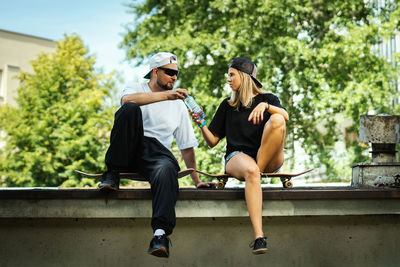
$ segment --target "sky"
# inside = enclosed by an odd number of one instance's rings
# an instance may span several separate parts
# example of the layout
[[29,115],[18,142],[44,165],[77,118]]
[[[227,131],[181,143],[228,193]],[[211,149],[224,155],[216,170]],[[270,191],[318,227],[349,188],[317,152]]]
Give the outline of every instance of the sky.
[[133,62],[127,62],[125,59],[125,51],[119,48],[118,45],[123,39],[123,34],[126,33],[125,25],[133,22],[133,15],[127,13],[128,9],[124,4],[134,2],[130,0],[55,0],[1,0],[0,29],[46,38],[58,41],[62,40],[65,34],[69,34],[76,33],[81,37],[90,54],[96,55],[96,68],[102,68],[107,73],[113,70],[119,71],[125,82],[137,80],[141,80],[147,71],[147,66],[138,67],[134,67]]

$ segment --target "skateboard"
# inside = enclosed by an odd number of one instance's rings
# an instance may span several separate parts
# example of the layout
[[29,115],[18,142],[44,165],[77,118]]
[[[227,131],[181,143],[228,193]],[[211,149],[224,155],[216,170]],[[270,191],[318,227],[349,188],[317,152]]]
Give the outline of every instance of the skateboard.
[[[293,182],[292,184],[291,178],[307,173],[313,170],[313,168],[297,173],[261,173],[261,177],[279,177],[281,181],[284,188],[292,188],[293,186]],[[197,170],[196,171],[196,172],[212,178],[216,178],[218,180],[217,185],[217,189],[224,189],[226,184],[228,180],[228,178],[234,178],[228,174],[211,174]]]
[[[122,179],[128,179],[136,181],[148,181],[148,179],[147,179],[138,173],[119,173],[119,178]],[[92,174],[84,172],[79,170],[75,170],[75,172],[82,175],[90,178],[101,179],[103,175],[102,173]],[[182,170],[178,172],[178,178],[181,178],[190,174],[195,170],[192,168],[187,168],[189,169]]]

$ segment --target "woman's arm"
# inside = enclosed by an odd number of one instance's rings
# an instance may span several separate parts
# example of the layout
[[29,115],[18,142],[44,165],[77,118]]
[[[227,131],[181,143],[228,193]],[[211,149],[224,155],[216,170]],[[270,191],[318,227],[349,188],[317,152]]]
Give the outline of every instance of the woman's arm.
[[250,114],[248,118],[248,122],[249,121],[253,120],[253,124],[257,124],[261,122],[264,118],[263,119],[264,111],[267,110],[271,115],[274,114],[280,114],[284,117],[285,121],[289,121],[289,116],[285,109],[275,106],[272,105],[266,102],[262,102],[256,106]]
[[[205,124],[205,119],[203,119],[199,121],[199,117],[195,112],[189,111],[191,115],[194,122],[200,127],[202,134],[203,137],[206,142],[211,148],[218,144],[220,138],[212,133]],[[204,126],[200,126],[203,124],[204,122]]]
[[210,131],[206,125],[202,127],[201,126],[201,130],[203,137],[207,143],[210,147],[213,147],[217,145],[220,139],[219,137],[215,135]]

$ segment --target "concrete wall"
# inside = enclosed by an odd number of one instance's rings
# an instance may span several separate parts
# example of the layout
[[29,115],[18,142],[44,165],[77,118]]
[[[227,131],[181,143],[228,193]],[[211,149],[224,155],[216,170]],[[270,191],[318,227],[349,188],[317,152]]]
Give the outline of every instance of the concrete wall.
[[268,239],[269,251],[264,255],[253,256],[248,245],[253,239],[252,230],[243,198],[243,189],[228,191],[190,190],[182,191],[177,206],[177,226],[171,236],[170,259],[160,259],[146,254],[152,232],[150,226],[151,204],[148,190],[124,190],[105,197],[94,190],[34,190],[35,194],[30,190],[0,190],[0,266],[188,266],[397,266],[400,261],[400,190],[370,190],[371,194],[366,194],[367,190],[345,190],[334,193],[329,189],[291,190],[264,190],[263,226]]
[[178,218],[176,230],[171,237],[172,244],[170,259],[160,259],[146,254],[151,235],[150,219],[32,219],[18,220],[6,219],[0,220],[0,233],[2,241],[0,247],[0,266],[177,266],[397,266],[400,261],[399,245],[400,241],[400,216],[386,215],[384,216],[375,216],[269,217],[263,217],[264,228],[268,236],[269,251],[264,255],[253,256],[248,245],[252,240],[252,231],[248,218],[241,217],[221,218]]

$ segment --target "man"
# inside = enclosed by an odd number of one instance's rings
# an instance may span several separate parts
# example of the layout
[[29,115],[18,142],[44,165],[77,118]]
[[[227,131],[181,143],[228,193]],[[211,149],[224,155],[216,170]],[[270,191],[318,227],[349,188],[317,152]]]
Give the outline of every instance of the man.
[[[167,236],[171,234],[176,223],[175,208],[179,188],[177,175],[180,169],[177,161],[170,150],[171,145],[174,138],[188,168],[196,168],[195,154],[193,147],[198,146],[186,107],[181,100],[189,93],[184,89],[172,90],[179,74],[177,58],[174,54],[166,52],[160,52],[150,58],[150,72],[144,77],[151,80],[147,83],[135,83],[125,87],[121,100],[122,107],[116,112],[114,124],[111,134],[110,143],[105,160],[108,171],[104,173],[102,182],[99,186],[100,190],[116,190],[119,186],[118,172],[134,171],[138,172],[149,180],[151,185],[153,214],[151,223],[154,233],[148,250],[149,254],[160,257],[169,257],[169,240]],[[213,183],[200,183],[197,173],[193,172],[191,177],[196,187],[213,187]]]

